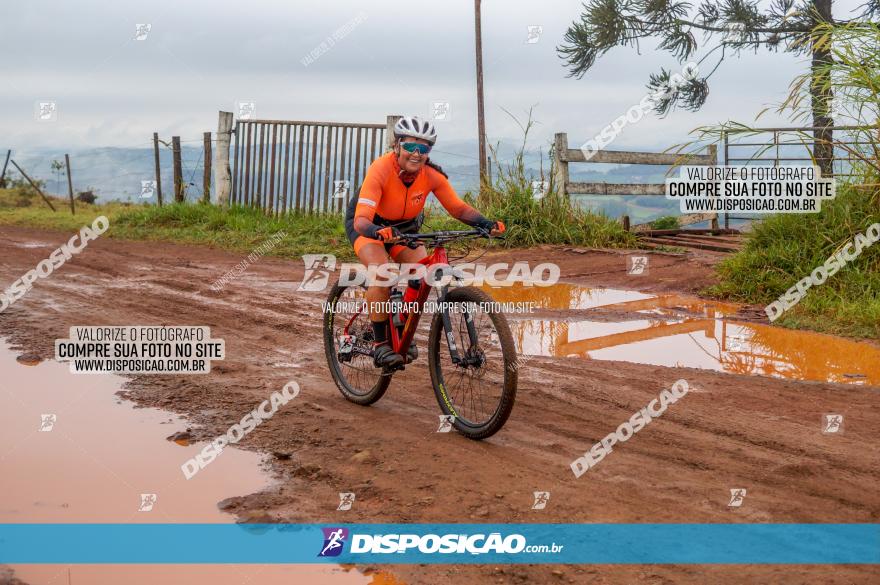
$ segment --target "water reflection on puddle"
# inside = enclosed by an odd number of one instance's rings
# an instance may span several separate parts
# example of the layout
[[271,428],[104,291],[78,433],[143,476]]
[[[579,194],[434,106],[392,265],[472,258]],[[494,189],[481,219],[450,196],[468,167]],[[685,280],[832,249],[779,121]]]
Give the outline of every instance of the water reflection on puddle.
[[[520,286],[486,289],[499,302],[535,301],[540,308],[587,308],[596,310],[596,318],[571,320],[513,319],[509,322],[520,354],[611,360],[674,367],[689,367],[734,373],[836,383],[880,385],[880,349],[870,344],[827,335],[785,329],[764,324],[737,322],[725,317],[737,313],[737,305],[675,295],[654,296],[609,289],[595,289],[567,284],[544,288]],[[628,320],[616,321],[613,317],[626,313]]]
[[551,309],[564,310],[587,309],[613,304],[652,298],[652,295],[633,291],[620,290],[601,288],[593,288],[567,283],[558,283],[554,285],[545,287],[533,286],[524,286],[518,282],[509,287],[492,287],[485,284],[482,288],[489,293],[496,302],[533,302],[536,309]]
[[[268,486],[268,478],[260,469],[260,455],[229,447],[211,464],[187,481],[179,466],[202,448],[204,443],[165,440],[186,427],[181,419],[155,408],[137,408],[115,396],[124,380],[112,375],[71,375],[66,365],[29,356],[20,359],[0,341],[0,523],[77,523],[229,523],[235,519],[219,510],[216,503],[230,496],[249,494]],[[16,577],[31,585],[68,584],[68,568],[71,583],[99,585],[174,583],[240,585],[246,582],[266,584],[296,583],[337,584],[395,583],[384,574],[364,575],[351,567],[327,566],[229,565],[220,566],[200,565],[15,565]]]

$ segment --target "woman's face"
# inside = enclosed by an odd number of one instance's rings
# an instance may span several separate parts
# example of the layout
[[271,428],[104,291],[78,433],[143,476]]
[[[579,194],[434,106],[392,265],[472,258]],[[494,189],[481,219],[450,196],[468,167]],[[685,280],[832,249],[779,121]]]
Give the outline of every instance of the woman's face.
[[420,154],[417,152],[409,152],[404,149],[402,143],[413,143],[429,145],[428,141],[421,139],[409,137],[405,137],[400,140],[401,144],[398,147],[398,161],[402,170],[409,173],[418,173],[424,165],[428,157],[428,154]]

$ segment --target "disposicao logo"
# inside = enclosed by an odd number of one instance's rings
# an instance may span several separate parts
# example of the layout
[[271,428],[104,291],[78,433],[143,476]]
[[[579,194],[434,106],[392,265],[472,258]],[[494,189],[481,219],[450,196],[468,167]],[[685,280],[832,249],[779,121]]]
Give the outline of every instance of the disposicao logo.
[[340,555],[344,547],[344,543],[349,535],[349,530],[345,528],[322,528],[324,535],[324,540],[323,547],[318,556],[321,557],[335,557]]

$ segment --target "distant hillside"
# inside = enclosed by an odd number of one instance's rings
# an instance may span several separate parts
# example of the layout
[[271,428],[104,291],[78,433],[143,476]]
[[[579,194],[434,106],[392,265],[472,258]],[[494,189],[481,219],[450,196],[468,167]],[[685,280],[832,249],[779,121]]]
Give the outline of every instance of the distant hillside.
[[[149,147],[141,148],[102,147],[89,149],[69,149],[75,191],[93,188],[103,202],[116,200],[137,201],[141,191],[141,181],[154,179],[153,149]],[[439,144],[431,158],[441,165],[448,174],[453,185],[459,192],[476,191],[478,183],[477,145],[475,141],[454,141]],[[678,214],[677,205],[660,197],[591,197],[577,196],[580,204],[616,217],[628,212],[635,222],[646,221],[665,215]],[[646,165],[572,165],[571,180],[622,183],[663,182],[666,168]],[[51,164],[53,160],[63,161],[65,150],[43,148],[13,152],[13,157],[32,177],[44,180],[48,191],[63,196],[67,193],[66,176],[52,173]],[[203,160],[201,145],[184,145],[181,150],[184,180],[187,184],[187,198],[193,200],[200,198],[202,191]],[[550,165],[547,156],[549,145],[536,145],[525,152],[526,168],[537,179],[549,173]],[[160,153],[163,193],[166,200],[172,196],[172,155],[170,149],[162,146]],[[512,163],[519,145],[508,141],[497,144],[497,155],[503,165]],[[497,164],[492,172],[497,175]]]
[[[132,201],[139,197],[141,190],[141,180],[155,180],[153,148],[129,148],[103,147],[91,149],[73,149],[66,151],[70,154],[72,177],[75,192],[93,187],[101,202],[117,200]],[[64,161],[64,150],[42,149],[13,152],[13,157],[32,178],[37,178],[45,181],[47,191],[67,197],[66,174],[55,175],[50,167],[53,160]],[[188,186],[188,193],[193,200],[201,193],[203,168],[202,157],[202,148],[182,145],[181,154],[184,181],[194,183]],[[163,195],[167,198],[172,192],[172,152],[163,146],[160,150],[160,167],[162,171]],[[11,166],[7,173],[14,171]]]

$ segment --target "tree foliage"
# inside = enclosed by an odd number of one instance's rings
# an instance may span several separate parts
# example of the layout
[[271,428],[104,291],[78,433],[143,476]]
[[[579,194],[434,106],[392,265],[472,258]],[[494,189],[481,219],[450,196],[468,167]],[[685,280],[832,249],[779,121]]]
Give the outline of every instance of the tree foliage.
[[[595,64],[597,59],[615,47],[628,46],[639,50],[641,42],[651,38],[659,39],[659,48],[669,53],[681,63],[694,59],[703,44],[709,48],[699,60],[701,76],[678,88],[666,99],[658,101],[654,109],[663,116],[678,107],[694,112],[704,105],[709,93],[708,79],[726,58],[744,52],[765,49],[804,55],[814,52],[810,32],[820,24],[845,25],[880,17],[880,0],[869,0],[863,4],[854,19],[845,21],[829,20],[817,7],[816,0],[774,0],[764,8],[756,0],[704,0],[697,5],[682,0],[589,0],[580,18],[567,29],[563,44],[556,49],[574,78],[582,78]],[[653,91],[663,88],[669,79],[669,71],[651,75],[648,86]]]

